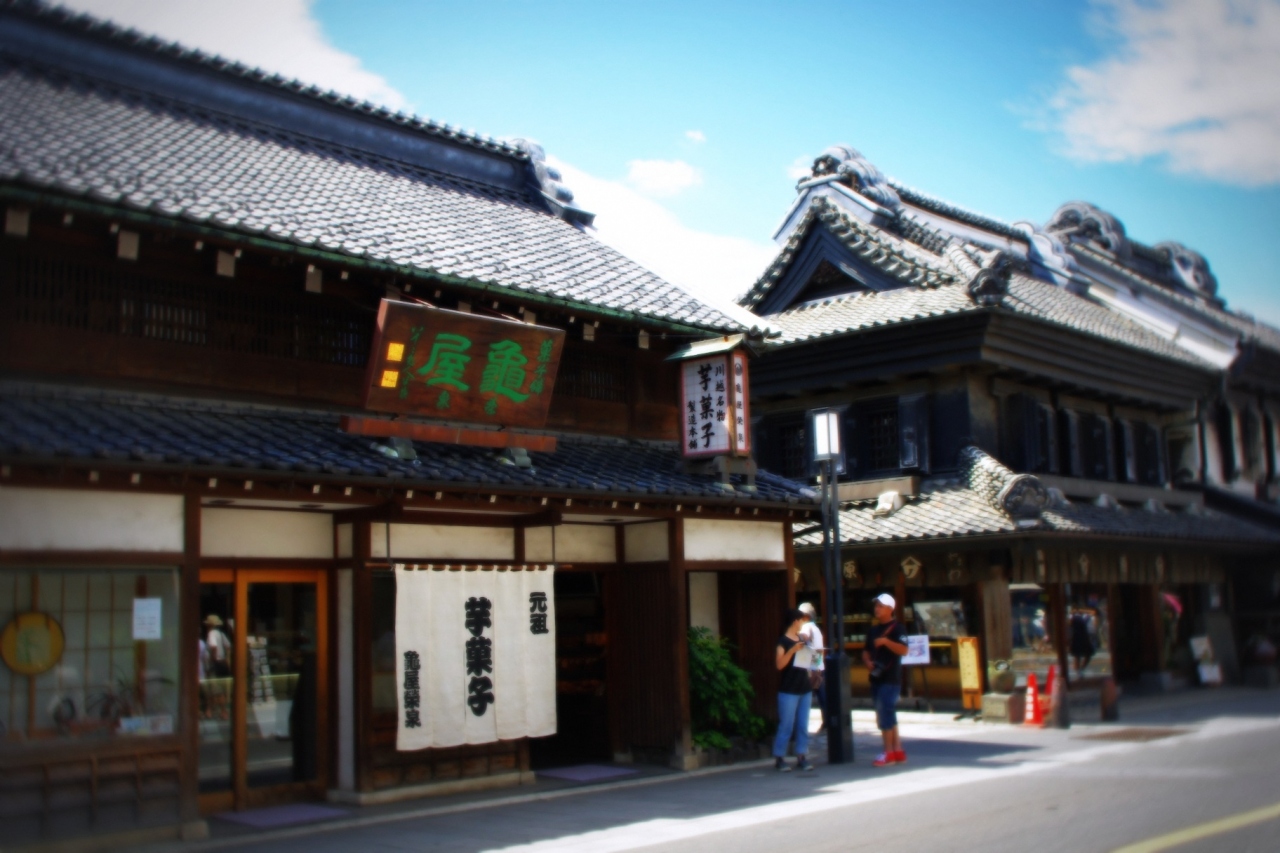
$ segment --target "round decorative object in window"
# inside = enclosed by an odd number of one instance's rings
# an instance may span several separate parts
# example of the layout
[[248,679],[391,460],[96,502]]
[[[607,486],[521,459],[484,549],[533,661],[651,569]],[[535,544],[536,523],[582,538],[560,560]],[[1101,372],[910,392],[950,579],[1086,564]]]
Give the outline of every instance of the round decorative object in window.
[[13,672],[22,675],[38,675],[50,669],[60,661],[64,650],[65,640],[62,627],[51,615],[38,612],[28,612],[19,615],[9,622],[0,635],[0,657]]

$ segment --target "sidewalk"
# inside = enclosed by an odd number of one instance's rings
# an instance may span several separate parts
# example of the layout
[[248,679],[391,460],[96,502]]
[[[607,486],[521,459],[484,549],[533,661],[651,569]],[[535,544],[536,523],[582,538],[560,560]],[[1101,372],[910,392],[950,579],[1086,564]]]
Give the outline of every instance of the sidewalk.
[[[302,824],[278,828],[254,828],[213,816],[209,817],[210,839],[198,842],[160,844],[142,848],[149,853],[193,853],[197,851],[304,844],[307,837],[317,834],[384,827],[384,832],[413,821],[431,820],[431,825],[489,825],[514,810],[540,803],[550,804],[569,798],[606,795],[617,804],[619,796],[639,810],[656,800],[689,802],[689,807],[711,812],[739,807],[737,798],[752,791],[750,783],[795,776],[791,797],[836,781],[866,780],[887,773],[870,768],[870,759],[881,749],[872,711],[853,711],[855,763],[838,767],[827,765],[825,736],[813,737],[810,754],[819,767],[817,774],[773,774],[770,759],[686,772],[645,765],[598,765],[626,771],[626,775],[597,781],[578,782],[539,775],[535,784],[489,792],[463,794],[375,806],[357,807],[310,804],[316,815]],[[1280,712],[1280,692],[1242,688],[1223,688],[1136,697],[1122,704],[1120,723],[1079,724],[1066,731],[955,719],[956,713],[899,712],[901,731],[911,762],[905,770],[943,769],[955,772],[968,767],[996,767],[1017,763],[1049,761],[1094,739],[1094,735],[1109,730],[1139,732],[1138,726],[1165,726],[1169,732],[1190,732],[1209,718],[1226,716],[1275,718]],[[810,720],[811,733],[821,724],[816,711]]]

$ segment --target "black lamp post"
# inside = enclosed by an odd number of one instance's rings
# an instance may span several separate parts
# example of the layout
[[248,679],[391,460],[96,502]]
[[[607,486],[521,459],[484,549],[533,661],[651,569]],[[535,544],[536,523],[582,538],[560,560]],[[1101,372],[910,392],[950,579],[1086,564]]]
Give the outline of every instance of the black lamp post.
[[838,470],[841,457],[839,413],[832,411],[821,411],[813,414],[814,458],[821,473],[823,533],[823,565],[827,596],[825,615],[827,644],[834,651],[826,656],[826,710],[829,764],[848,763],[854,760],[853,738],[850,708],[851,689],[849,657],[846,652],[844,638],[845,632],[842,557],[839,529]]

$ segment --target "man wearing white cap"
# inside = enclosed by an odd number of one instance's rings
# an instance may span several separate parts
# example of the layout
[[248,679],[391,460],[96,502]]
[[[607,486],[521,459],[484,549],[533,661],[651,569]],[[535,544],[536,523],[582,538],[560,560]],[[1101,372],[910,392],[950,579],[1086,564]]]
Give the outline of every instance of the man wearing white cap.
[[798,635],[812,653],[809,665],[811,683],[816,685],[815,690],[823,720],[819,733],[826,729],[828,720],[825,681],[823,677],[825,668],[823,638],[822,633],[816,622],[816,610],[813,604],[804,601],[796,608],[806,615],[807,621],[801,628]]
[[885,751],[873,762],[873,766],[879,767],[906,762],[906,756],[901,746],[896,715],[896,705],[900,691],[901,673],[901,659],[908,651],[905,630],[895,618],[896,600],[890,595],[884,592],[874,600],[874,613],[876,624],[869,628],[862,657],[869,670],[869,678],[877,719],[877,726],[881,730]]

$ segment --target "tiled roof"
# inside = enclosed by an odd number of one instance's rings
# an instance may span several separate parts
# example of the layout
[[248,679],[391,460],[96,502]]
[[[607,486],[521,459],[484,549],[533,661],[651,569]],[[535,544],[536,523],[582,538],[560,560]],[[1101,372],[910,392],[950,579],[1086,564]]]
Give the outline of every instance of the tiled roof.
[[521,195],[290,132],[281,128],[196,108],[171,99],[120,89],[101,81],[0,60],[0,182],[54,191],[136,210],[456,279],[480,287],[496,286],[565,301],[568,305],[595,306],[708,330],[742,330],[742,323],[693,297]]
[[[399,459],[382,443],[340,431],[338,413],[229,404],[39,386],[0,386],[0,457],[9,463],[60,461],[106,467],[155,468],[202,474],[277,476],[329,482],[393,482],[402,487],[482,487],[508,493],[577,494],[634,499],[706,500],[727,498],[774,503],[812,503],[812,492],[802,485],[762,471],[756,476],[757,492],[722,492],[715,477],[684,473],[677,443],[560,436],[555,453],[530,453],[533,468],[514,467],[493,449],[415,442],[418,460]],[[730,483],[741,487],[744,478],[734,474]]]
[[1135,322],[1060,287],[1016,273],[1010,279],[1008,292],[997,307],[980,306],[971,298],[965,284],[951,284],[929,289],[906,287],[880,292],[859,292],[796,307],[767,317],[770,326],[780,330],[780,336],[770,340],[770,344],[785,345],[934,317],[984,311],[1006,311],[1207,369],[1207,363]]
[[[889,514],[876,516],[876,501],[860,501],[842,505],[840,516],[841,541],[851,545],[865,545],[1007,535],[1056,535],[1140,538],[1193,542],[1280,545],[1280,534],[1229,515],[1206,509],[1195,511],[1157,511],[1068,501],[1057,495],[1035,509],[1035,500],[1010,501],[1008,487],[1015,481],[1043,490],[1036,478],[1024,474],[1020,477],[980,450],[968,447],[966,454],[970,460],[957,477],[927,480],[917,495],[905,496],[903,506]],[[797,548],[821,547],[821,532],[809,532],[795,538]]]
[[1256,342],[1276,352],[1280,352],[1280,330],[1241,313],[1212,304],[1204,299],[1146,279],[1124,265],[1091,246],[1071,242],[1068,250],[1141,285],[1145,293],[1155,296],[1198,315],[1214,325],[1239,335],[1246,341]]
[[789,266],[812,228],[825,227],[857,256],[882,272],[906,283],[923,287],[933,287],[958,281],[959,277],[952,265],[943,258],[911,242],[866,224],[854,217],[848,216],[824,197],[818,196],[812,202],[783,248],[749,291],[739,300],[747,309],[758,305]]
[[36,21],[87,37],[183,64],[241,78],[246,81],[274,88],[290,95],[303,97],[359,114],[377,117],[417,131],[487,151],[499,152],[510,157],[527,160],[528,152],[513,143],[459,128],[425,117],[392,111],[385,107],[332,91],[325,91],[304,81],[291,79],[151,35],[117,25],[107,20],[34,0],[0,0],[0,9]]

